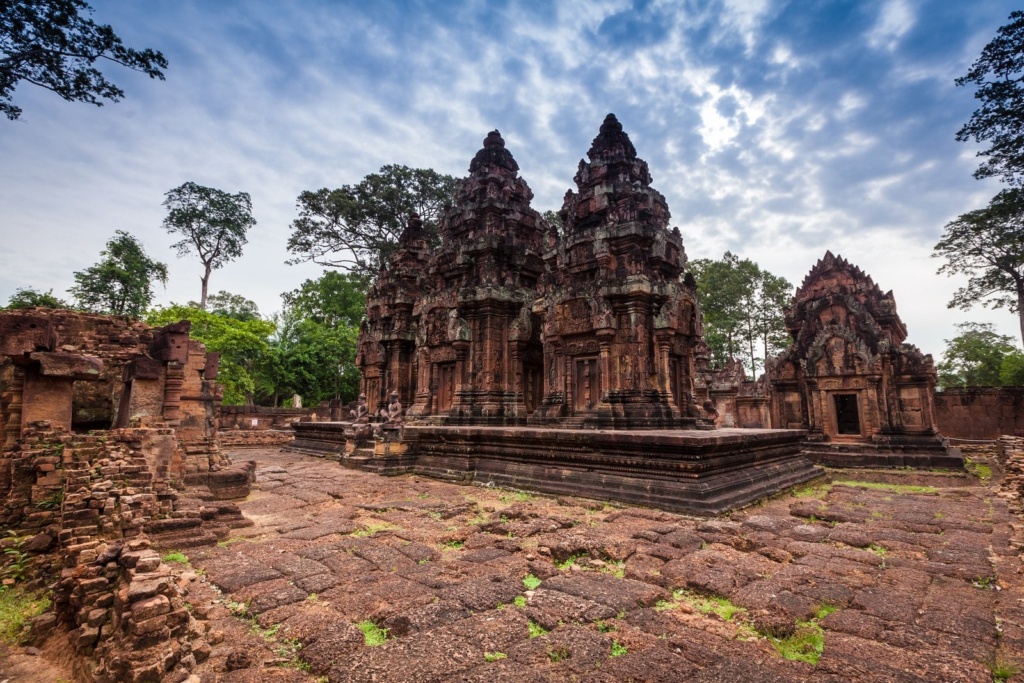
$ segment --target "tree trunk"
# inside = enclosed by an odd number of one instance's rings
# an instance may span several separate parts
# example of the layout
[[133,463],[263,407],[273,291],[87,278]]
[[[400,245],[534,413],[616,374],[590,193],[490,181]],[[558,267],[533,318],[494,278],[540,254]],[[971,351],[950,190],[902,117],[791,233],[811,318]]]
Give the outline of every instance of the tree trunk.
[[212,270],[210,264],[205,264],[205,273],[201,280],[202,287],[201,288],[201,292],[200,309],[204,311],[206,310],[208,291],[208,281]]
[[1018,304],[1018,314],[1021,331],[1022,344],[1024,342],[1024,287],[1019,287],[1017,292]]

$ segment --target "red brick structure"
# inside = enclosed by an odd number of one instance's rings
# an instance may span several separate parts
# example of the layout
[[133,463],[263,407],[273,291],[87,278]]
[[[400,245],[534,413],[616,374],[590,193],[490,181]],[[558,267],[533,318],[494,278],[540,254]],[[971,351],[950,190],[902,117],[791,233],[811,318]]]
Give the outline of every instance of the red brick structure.
[[807,428],[810,457],[836,465],[895,465],[962,466],[962,457],[948,452],[937,430],[933,400],[936,376],[931,356],[904,342],[908,332],[898,314],[892,292],[884,293],[865,272],[829,251],[808,273],[785,314],[787,328],[793,339],[792,345],[769,365],[767,375],[772,391],[772,425],[776,428]]

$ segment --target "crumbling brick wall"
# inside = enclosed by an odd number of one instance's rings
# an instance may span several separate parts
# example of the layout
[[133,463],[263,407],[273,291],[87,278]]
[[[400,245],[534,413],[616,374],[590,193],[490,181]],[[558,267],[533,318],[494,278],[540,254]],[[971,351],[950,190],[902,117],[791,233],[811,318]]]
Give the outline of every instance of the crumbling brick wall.
[[124,429],[79,436],[37,421],[24,430],[21,439],[4,460],[7,484],[3,508],[4,525],[29,538],[24,548],[35,557],[37,573],[60,572],[54,599],[54,616],[42,621],[52,626],[59,622],[70,631],[70,645],[75,649],[76,676],[79,680],[105,682],[163,681],[172,671],[179,680],[210,651],[195,623],[191,620],[170,568],[162,563],[145,531],[153,523],[174,517],[176,494],[167,482],[165,460],[176,451],[174,430],[167,427]]
[[965,439],[996,439],[1003,435],[1013,435],[1024,434],[1024,387],[965,387],[961,388],[949,388],[935,394],[935,409],[937,423],[942,434],[949,437]]

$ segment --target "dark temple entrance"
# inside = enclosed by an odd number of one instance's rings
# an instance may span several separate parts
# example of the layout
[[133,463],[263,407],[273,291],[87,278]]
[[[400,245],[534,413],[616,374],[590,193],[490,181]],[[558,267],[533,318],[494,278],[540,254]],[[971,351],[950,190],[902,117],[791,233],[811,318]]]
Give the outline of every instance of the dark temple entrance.
[[854,394],[839,394],[834,396],[837,431],[839,435],[860,435],[861,431],[859,417],[857,396]]

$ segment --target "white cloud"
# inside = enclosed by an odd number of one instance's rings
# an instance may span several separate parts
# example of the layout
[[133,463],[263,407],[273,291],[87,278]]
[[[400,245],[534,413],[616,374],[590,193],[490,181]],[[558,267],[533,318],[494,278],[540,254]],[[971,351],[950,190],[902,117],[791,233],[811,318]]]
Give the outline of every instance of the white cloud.
[[872,48],[889,51],[895,50],[901,39],[915,24],[916,18],[908,0],[886,0],[882,5],[876,22],[867,35],[867,42]]

